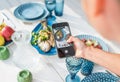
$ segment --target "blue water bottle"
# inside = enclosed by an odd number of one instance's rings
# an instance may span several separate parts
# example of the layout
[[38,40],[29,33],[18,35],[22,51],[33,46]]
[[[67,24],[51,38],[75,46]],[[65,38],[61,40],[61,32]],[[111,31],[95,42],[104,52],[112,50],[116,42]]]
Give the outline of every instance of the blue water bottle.
[[62,16],[63,14],[64,4],[64,0],[56,0],[56,1],[55,14],[57,16]]

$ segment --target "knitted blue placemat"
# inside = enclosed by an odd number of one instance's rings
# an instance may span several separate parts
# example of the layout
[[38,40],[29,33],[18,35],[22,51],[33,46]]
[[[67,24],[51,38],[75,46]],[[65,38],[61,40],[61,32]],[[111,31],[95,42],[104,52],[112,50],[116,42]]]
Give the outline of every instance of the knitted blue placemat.
[[120,82],[120,78],[116,77],[111,74],[103,72],[96,72],[98,73],[94,73],[90,75],[85,77],[81,82]]

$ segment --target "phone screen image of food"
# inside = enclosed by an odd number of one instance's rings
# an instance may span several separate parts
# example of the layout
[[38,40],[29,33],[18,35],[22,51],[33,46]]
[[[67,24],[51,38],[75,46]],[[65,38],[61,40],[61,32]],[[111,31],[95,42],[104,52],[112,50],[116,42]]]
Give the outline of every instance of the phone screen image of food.
[[74,51],[71,52],[71,48],[73,51],[73,47],[72,49],[73,45],[70,43],[71,44],[67,43],[68,38],[71,36],[70,30],[68,26],[64,26],[62,27],[58,27],[54,29],[54,33],[56,42],[56,44],[58,51],[59,56],[62,57],[70,56],[70,55],[75,53],[73,53]]
[[54,33],[56,42],[57,48],[61,48],[70,46],[71,45],[67,43],[68,38],[71,36],[70,30],[69,30],[67,26],[63,26],[65,27],[58,27],[54,29]]

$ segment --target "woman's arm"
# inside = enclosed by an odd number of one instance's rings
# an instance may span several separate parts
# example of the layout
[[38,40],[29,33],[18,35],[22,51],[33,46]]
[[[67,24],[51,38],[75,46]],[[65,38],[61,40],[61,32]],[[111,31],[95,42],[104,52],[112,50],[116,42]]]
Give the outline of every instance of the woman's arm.
[[96,48],[90,47],[86,47],[83,52],[84,56],[83,55],[84,58],[94,62],[102,66],[115,73],[120,76],[120,54],[114,54],[107,52],[104,51]]

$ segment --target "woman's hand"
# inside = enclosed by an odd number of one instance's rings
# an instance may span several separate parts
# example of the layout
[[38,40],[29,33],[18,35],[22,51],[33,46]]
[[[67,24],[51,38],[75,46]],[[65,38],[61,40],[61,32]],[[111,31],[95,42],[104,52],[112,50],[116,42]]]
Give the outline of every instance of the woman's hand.
[[76,52],[75,55],[76,57],[81,58],[81,57],[84,58],[84,53],[83,52],[86,47],[84,43],[78,38],[72,36],[66,41],[69,43],[73,43],[74,44],[74,48]]

